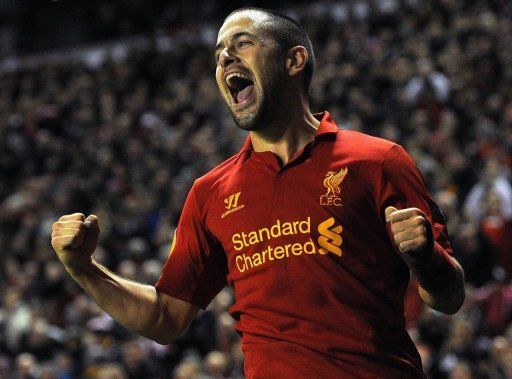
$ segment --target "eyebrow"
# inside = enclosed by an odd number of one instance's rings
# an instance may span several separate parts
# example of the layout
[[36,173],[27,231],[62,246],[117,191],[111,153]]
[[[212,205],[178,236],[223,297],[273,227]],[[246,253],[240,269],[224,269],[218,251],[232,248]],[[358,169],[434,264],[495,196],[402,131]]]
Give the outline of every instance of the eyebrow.
[[[240,38],[245,36],[250,37],[254,39],[258,39],[259,38],[255,35],[251,33],[247,32],[240,32],[233,34],[229,39],[230,41],[234,41]],[[225,46],[224,45],[222,42],[220,42],[216,44],[215,49],[215,53],[217,53],[219,49],[220,49]]]

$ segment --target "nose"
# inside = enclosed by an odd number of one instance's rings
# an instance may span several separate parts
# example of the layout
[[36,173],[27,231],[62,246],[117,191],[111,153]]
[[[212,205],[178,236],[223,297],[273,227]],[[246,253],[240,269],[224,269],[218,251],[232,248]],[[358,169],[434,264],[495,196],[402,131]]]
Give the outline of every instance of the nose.
[[229,52],[228,48],[224,48],[221,52],[219,56],[219,65],[223,68],[225,68],[236,61],[236,57]]

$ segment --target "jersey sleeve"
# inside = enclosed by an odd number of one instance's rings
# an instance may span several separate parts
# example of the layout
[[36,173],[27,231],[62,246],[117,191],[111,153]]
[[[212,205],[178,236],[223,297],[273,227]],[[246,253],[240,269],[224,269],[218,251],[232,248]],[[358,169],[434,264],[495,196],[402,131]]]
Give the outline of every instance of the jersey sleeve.
[[437,249],[441,248],[445,252],[451,255],[453,252],[448,237],[446,222],[439,208],[428,193],[422,176],[418,169],[411,158],[400,145],[393,145],[386,157],[383,163],[378,199],[379,213],[384,220],[384,211],[386,207],[391,206],[401,209],[414,207],[420,209],[432,226],[432,232],[434,240],[434,247]]
[[193,186],[188,195],[176,230],[168,258],[160,277],[155,286],[157,290],[179,299],[198,306],[205,309],[218,292],[226,285],[227,265],[226,257],[221,245],[206,228],[202,220],[200,209],[195,192],[195,186]]

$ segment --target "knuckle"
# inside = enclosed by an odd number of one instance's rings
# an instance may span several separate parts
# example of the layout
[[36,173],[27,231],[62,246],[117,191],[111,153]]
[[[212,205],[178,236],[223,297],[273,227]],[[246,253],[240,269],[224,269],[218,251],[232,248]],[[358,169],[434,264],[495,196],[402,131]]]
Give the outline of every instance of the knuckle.
[[57,249],[61,248],[62,243],[60,238],[55,237],[53,238],[52,238],[51,242],[53,248]]
[[409,224],[408,220],[404,220],[399,223],[401,229],[405,231],[410,229],[410,222]]
[[411,209],[410,208],[407,208],[399,210],[401,216],[403,217],[409,215],[411,213]]
[[408,219],[406,222],[406,229],[409,230],[414,230],[417,226],[414,222],[414,220],[412,219]]

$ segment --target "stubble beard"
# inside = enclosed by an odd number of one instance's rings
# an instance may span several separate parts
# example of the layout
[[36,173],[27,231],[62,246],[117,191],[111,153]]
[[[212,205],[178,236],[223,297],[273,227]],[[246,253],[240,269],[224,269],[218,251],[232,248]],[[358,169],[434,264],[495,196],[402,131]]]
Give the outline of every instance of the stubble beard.
[[247,131],[258,131],[266,128],[271,120],[273,114],[280,106],[279,97],[281,81],[279,80],[279,76],[275,75],[273,77],[269,77],[267,81],[270,85],[265,90],[261,90],[255,87],[257,99],[256,110],[240,115],[236,115],[230,107],[230,112],[237,126],[241,129]]
[[256,131],[262,129],[264,126],[264,120],[266,112],[267,105],[266,101],[266,97],[263,92],[256,88],[255,87],[256,95],[256,108],[252,111],[246,111],[241,114],[236,114],[230,106],[229,108],[230,112],[237,126],[241,129],[247,131]]

